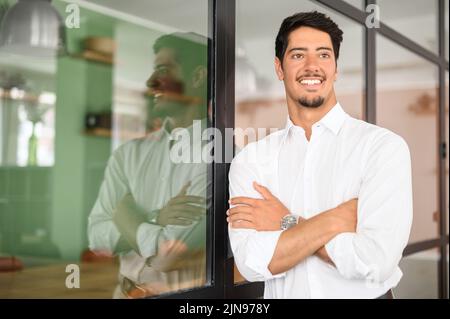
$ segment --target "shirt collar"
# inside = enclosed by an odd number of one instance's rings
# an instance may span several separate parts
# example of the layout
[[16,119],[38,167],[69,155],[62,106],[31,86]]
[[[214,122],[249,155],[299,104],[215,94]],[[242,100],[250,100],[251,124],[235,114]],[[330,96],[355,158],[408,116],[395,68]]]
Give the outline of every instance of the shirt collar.
[[195,121],[198,123],[195,125],[200,125],[201,129],[201,133],[208,127],[208,123],[206,118],[204,118],[200,120],[194,120],[192,125],[188,127],[184,128],[185,127],[174,127],[173,121],[170,117],[166,117],[163,121],[163,122],[160,128],[152,134],[151,133],[152,138],[159,140],[164,137],[169,137],[173,138],[177,136],[181,130],[187,130],[190,136],[191,134],[192,136]]
[[337,103],[318,123],[322,124],[329,129],[336,135],[337,135],[343,124],[347,116],[348,116],[346,112],[344,111],[339,103]]
[[[320,120],[314,124],[315,126],[320,123],[332,131],[336,135],[337,135],[345,120],[348,115],[342,108],[339,102]],[[284,135],[283,140],[285,139],[291,129],[296,125],[291,121],[289,115],[287,118]]]

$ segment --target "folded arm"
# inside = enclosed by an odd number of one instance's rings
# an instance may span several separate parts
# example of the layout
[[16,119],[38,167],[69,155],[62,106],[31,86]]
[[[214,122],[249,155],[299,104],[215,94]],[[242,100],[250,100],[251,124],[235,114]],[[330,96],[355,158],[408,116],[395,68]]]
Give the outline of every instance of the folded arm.
[[[131,193],[124,168],[123,151],[117,151],[109,160],[105,173],[105,177],[96,202],[89,217],[88,230],[90,250],[106,250],[112,253],[128,252],[132,250],[144,257],[149,257],[157,254],[159,245],[174,239],[188,240],[193,243],[197,237],[205,236],[206,230],[202,232],[200,227],[195,227],[196,232],[191,230],[200,217],[205,216],[204,198],[197,196],[184,196],[181,203],[180,198],[172,199],[168,205],[160,210],[151,212],[147,212],[137,204]],[[193,191],[202,194],[206,193],[206,172],[194,179]],[[197,201],[197,207],[183,205],[187,202]],[[180,191],[185,195],[187,186]],[[161,217],[155,222],[148,221]]]
[[381,283],[392,276],[402,256],[403,251],[408,241],[412,222],[412,189],[410,156],[408,147],[402,138],[391,133],[387,133],[373,142],[367,157],[358,203],[358,223],[356,233],[341,233],[325,245],[328,254],[342,276],[351,279],[361,279]]
[[[283,232],[279,239],[273,256],[268,267],[272,274],[278,274],[289,270],[308,257],[313,255],[334,237],[341,232],[349,231],[353,231],[355,226],[351,220],[347,221],[341,217],[340,207],[338,207],[317,215],[307,220],[302,221],[293,227]],[[329,258],[326,254],[323,258]]]
[[89,216],[88,221],[88,228],[89,248],[92,250],[105,250],[111,253],[116,253],[116,246],[123,250],[129,244],[126,244],[113,220],[113,212],[118,202],[129,192],[129,188],[127,180],[123,170],[122,148],[119,148],[111,157],[108,162],[105,172],[105,176],[99,191],[99,195]]
[[230,170],[230,203],[232,207],[228,213],[230,243],[232,248],[237,266],[243,276],[250,281],[260,281],[284,275],[284,272],[291,268],[309,256],[318,253],[325,260],[329,258],[322,247],[335,236],[340,233],[348,231],[355,231],[356,223],[356,200],[354,200],[322,213],[308,220],[303,220],[293,227],[285,231],[280,231],[280,219],[289,212],[285,206],[264,187],[253,183],[258,178],[245,163],[234,162]]

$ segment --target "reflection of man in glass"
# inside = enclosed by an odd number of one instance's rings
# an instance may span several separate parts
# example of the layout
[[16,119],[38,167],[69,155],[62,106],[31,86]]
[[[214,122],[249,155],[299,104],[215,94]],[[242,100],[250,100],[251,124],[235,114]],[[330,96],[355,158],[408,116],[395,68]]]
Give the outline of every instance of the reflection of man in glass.
[[202,285],[205,279],[205,224],[207,181],[206,165],[201,163],[177,163],[171,159],[171,149],[182,127],[190,135],[190,143],[183,150],[188,152],[201,144],[200,136],[193,134],[193,121],[198,120],[204,128],[207,109],[207,56],[206,45],[198,35],[177,33],[160,37],[154,44],[155,61],[153,73],[147,82],[152,110],[152,116],[162,118],[162,127],[144,138],[134,140],[123,145],[115,151],[109,161],[99,195],[89,218],[88,234],[91,250],[106,250],[120,255],[120,283],[114,297],[130,297],[154,295]]

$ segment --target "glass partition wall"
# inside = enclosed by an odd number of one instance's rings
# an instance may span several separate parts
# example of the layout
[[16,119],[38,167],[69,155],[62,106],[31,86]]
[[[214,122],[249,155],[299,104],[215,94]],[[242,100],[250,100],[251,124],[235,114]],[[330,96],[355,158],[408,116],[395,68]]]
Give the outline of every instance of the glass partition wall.
[[[212,185],[211,162],[197,161],[195,155],[208,142],[200,140],[202,131],[212,125],[211,112],[210,40],[209,19],[212,5],[204,1],[103,1],[74,1],[55,0],[50,3],[63,23],[64,50],[54,57],[42,57],[37,50],[6,51],[6,45],[0,51],[0,154],[0,298],[135,298],[174,295],[183,291],[212,291],[211,237],[212,213]],[[9,24],[30,22],[13,20],[10,8],[36,10],[31,1],[1,0],[2,24],[7,37],[13,39],[19,31]],[[51,27],[48,19],[34,20],[44,31]]]

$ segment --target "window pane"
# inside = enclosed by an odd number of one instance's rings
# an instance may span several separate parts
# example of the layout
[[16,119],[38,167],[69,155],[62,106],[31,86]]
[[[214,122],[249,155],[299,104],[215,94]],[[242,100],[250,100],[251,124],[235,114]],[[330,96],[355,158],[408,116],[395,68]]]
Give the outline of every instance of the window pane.
[[380,20],[396,31],[404,35],[425,48],[435,53],[438,53],[438,37],[437,0],[399,0],[395,1],[387,0],[378,0],[377,3],[380,9]]
[[403,258],[401,261],[399,266],[403,273],[403,276],[398,286],[394,290],[394,294],[395,298],[404,299],[434,299],[438,298],[438,275],[439,253],[438,248],[420,252]]
[[[335,83],[337,98],[347,113],[356,118],[362,118],[364,106],[363,95],[364,86],[363,75],[363,27],[344,17],[330,10],[307,1],[283,1],[278,4],[277,10],[273,10],[273,1],[267,0],[259,1],[257,7],[250,1],[238,0],[237,4],[236,35],[236,66],[235,89],[236,94],[235,117],[235,127],[243,133],[235,135],[236,151],[244,147],[247,143],[260,138],[273,131],[284,127],[287,116],[287,109],[283,84],[278,79],[274,71],[275,39],[283,19],[297,12],[317,10],[330,16],[344,32],[344,39],[340,49],[338,64],[338,79]],[[235,272],[235,283],[244,280],[239,274]],[[254,136],[248,132],[255,132]]]
[[412,163],[414,214],[410,243],[438,237],[438,188],[437,163],[437,103],[438,99],[437,92],[438,85],[437,76],[437,67],[379,35],[377,39],[377,124],[389,129],[403,137],[406,141],[410,149]]
[[[153,296],[207,285],[206,250],[207,219],[210,213],[211,179],[207,156],[201,157],[206,141],[201,140],[203,130],[212,122],[208,118],[208,71],[207,50],[208,2],[172,0],[162,2],[135,0],[126,2],[117,0],[96,0],[77,3],[80,15],[71,20],[68,15],[74,12],[67,1],[55,0],[51,3],[64,20],[75,24],[65,26],[68,54],[49,60],[37,55],[35,50],[21,50],[16,57],[1,51],[0,60],[0,298],[114,298]],[[77,284],[78,272],[80,280],[80,289],[69,289]],[[8,1],[11,7],[18,1]]]

